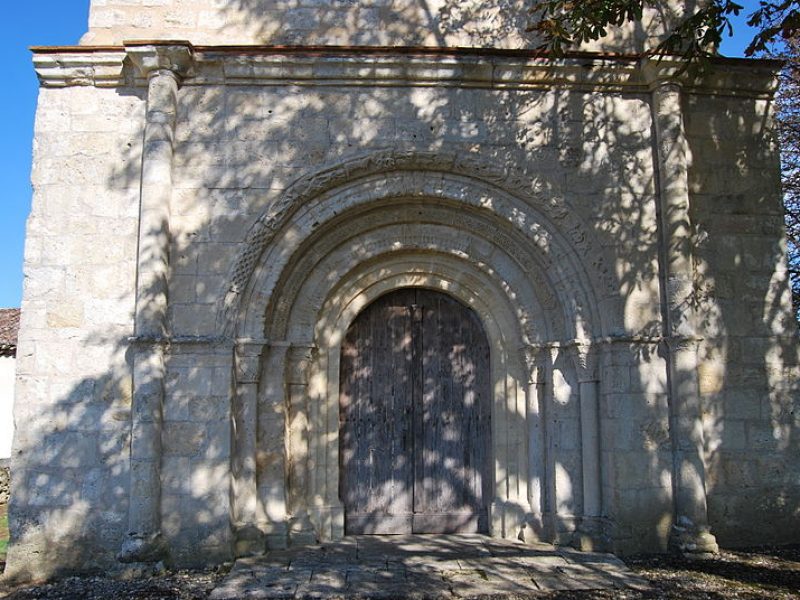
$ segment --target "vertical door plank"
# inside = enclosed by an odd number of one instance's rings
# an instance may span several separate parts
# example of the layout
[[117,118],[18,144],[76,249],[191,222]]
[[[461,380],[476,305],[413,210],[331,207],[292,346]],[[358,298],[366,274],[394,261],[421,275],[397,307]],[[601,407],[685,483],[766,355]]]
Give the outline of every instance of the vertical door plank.
[[345,533],[405,533],[410,531],[413,477],[410,457],[404,448],[411,426],[411,389],[410,384],[411,326],[409,310],[389,297],[384,297],[368,307],[351,325],[342,344],[340,411],[340,496],[345,508]]
[[418,301],[422,309],[422,408],[417,426],[422,432],[418,440],[423,445],[414,484],[422,490],[415,495],[414,530],[419,533],[430,532],[488,531],[487,506],[491,496],[484,483],[490,480],[489,454],[491,429],[487,425],[490,413],[489,345],[478,318],[473,311],[444,294],[419,290]]

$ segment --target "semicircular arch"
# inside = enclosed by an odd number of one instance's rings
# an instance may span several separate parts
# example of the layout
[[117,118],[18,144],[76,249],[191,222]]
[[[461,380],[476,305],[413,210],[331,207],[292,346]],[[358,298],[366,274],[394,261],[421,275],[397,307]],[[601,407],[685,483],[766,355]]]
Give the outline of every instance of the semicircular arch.
[[256,337],[263,334],[264,319],[269,303],[282,300],[275,286],[290,262],[296,259],[303,245],[316,231],[348,212],[380,203],[397,204],[424,197],[430,203],[444,202],[470,210],[452,216],[458,221],[467,220],[469,211],[485,211],[495,219],[496,231],[514,230],[527,241],[526,245],[537,254],[539,273],[558,273],[554,284],[563,303],[575,305],[578,289],[585,298],[583,309],[596,336],[608,328],[597,308],[598,300],[613,293],[605,251],[594,242],[590,228],[555,194],[545,194],[541,186],[522,177],[491,171],[473,157],[468,160],[436,156],[426,153],[391,153],[355,159],[297,184],[253,227],[233,269],[226,293],[220,302],[218,325],[224,332],[240,337]]

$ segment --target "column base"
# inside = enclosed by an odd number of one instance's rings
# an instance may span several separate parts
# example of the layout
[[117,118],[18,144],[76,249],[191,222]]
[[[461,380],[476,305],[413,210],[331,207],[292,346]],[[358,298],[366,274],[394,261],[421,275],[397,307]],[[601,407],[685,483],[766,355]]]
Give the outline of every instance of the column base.
[[121,549],[116,558],[119,562],[126,563],[157,563],[165,559],[168,553],[167,545],[160,532],[147,535],[132,534],[124,540]]
[[519,538],[526,543],[532,544],[545,543],[550,543],[552,539],[552,527],[548,527],[543,515],[536,513],[526,514],[526,520],[524,524]]
[[264,552],[265,548],[265,534],[255,525],[251,524],[247,525],[234,526],[234,557],[238,558],[260,554]]
[[530,510],[516,503],[503,501],[496,501],[491,503],[489,510],[489,523],[491,536],[500,538],[520,540],[524,540],[527,526],[530,516]]
[[668,543],[670,551],[677,553],[689,558],[709,558],[713,557],[719,553],[719,548],[715,538],[707,526],[697,526],[687,518],[679,518],[677,524],[673,526]]
[[289,522],[289,545],[294,546],[311,545],[317,543],[318,537],[308,514],[303,510],[301,513],[291,518]]
[[578,550],[588,552],[609,552],[611,547],[611,542],[607,533],[605,520],[600,517],[583,517],[579,525],[573,535],[573,541],[571,545]]
[[330,505],[315,505],[308,508],[309,516],[314,530],[317,534],[318,540],[324,542],[341,540],[344,536],[344,507],[340,504],[334,504]]

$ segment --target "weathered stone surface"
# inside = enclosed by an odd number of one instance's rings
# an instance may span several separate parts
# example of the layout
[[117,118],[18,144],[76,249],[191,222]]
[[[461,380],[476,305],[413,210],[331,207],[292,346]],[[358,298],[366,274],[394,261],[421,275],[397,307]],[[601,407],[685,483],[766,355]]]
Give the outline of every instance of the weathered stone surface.
[[[238,560],[228,576],[212,593],[211,598],[257,597],[322,598],[354,597],[371,598],[467,598],[507,596],[522,597],[533,596],[541,590],[559,590],[648,589],[646,582],[633,574],[613,555],[560,550],[543,544],[537,546],[534,553],[529,546],[516,542],[491,540],[482,536],[454,535],[437,538],[422,536],[355,536],[340,544],[335,543]],[[347,563],[324,559],[330,557],[348,557]],[[449,560],[440,560],[445,552]]]
[[[265,549],[343,537],[345,523],[339,488],[339,365],[341,342],[352,319],[372,300],[401,287],[420,287],[448,294],[475,312],[489,339],[492,418],[490,535],[618,551],[665,550],[677,523],[683,550],[739,543],[793,541],[798,533],[798,360],[783,246],[777,156],[770,117],[774,64],[718,61],[704,80],[670,79],[675,65],[593,55],[554,60],[498,50],[443,52],[193,49],[201,43],[379,43],[423,44],[524,48],[531,41],[495,13],[435,12],[432,22],[412,11],[389,29],[381,28],[402,4],[398,1],[291,4],[110,0],[93,2],[87,43],[127,43],[126,49],[80,47],[35,53],[41,83],[34,145],[33,202],[26,243],[25,288],[18,352],[9,573],[43,577],[62,567],[112,567],[124,542],[159,538],[176,564],[220,562]],[[475,561],[501,549],[478,543],[461,565],[445,542],[430,551],[438,569],[473,573],[458,584],[477,586]],[[407,553],[373,554],[373,568],[394,582],[417,558]],[[311,577],[272,594],[321,594],[349,583]],[[308,565],[352,565],[353,549],[323,557],[307,556]],[[641,48],[646,34],[600,42],[604,50]],[[153,42],[167,32],[189,41]]]
[[[112,44],[133,39],[184,39],[191,37],[199,44],[367,45],[376,46],[409,45],[468,46],[516,48],[536,46],[537,38],[526,32],[527,16],[524,4],[514,0],[465,5],[448,0],[435,0],[422,7],[408,0],[377,0],[327,3],[311,0],[289,3],[272,0],[257,0],[222,6],[211,0],[194,1],[190,8],[178,0],[95,0],[91,5],[88,32],[81,41],[85,44]],[[634,52],[653,44],[664,35],[663,19],[674,18],[679,3],[666,3],[657,10],[647,11],[640,28],[626,27],[619,32],[610,34],[595,44],[586,44],[583,49]]]

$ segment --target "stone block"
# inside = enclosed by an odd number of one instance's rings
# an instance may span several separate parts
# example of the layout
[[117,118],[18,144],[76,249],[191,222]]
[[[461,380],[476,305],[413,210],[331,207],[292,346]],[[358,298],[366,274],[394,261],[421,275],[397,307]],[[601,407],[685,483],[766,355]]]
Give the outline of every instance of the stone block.
[[207,432],[200,423],[175,423],[169,422],[164,424],[163,445],[163,451],[165,455],[170,455],[178,457],[190,457],[198,455],[207,443]]

